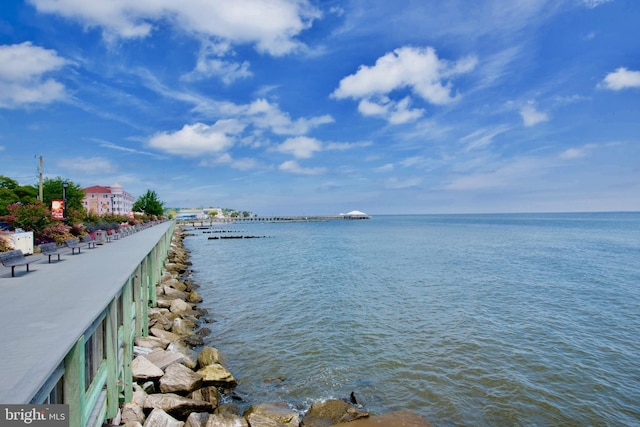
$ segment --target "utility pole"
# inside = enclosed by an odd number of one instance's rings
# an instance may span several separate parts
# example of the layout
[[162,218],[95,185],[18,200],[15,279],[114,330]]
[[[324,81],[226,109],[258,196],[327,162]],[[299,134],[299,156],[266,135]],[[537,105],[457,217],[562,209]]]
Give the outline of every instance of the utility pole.
[[39,161],[40,159],[39,168],[39,201],[43,203],[43,156],[40,156]]

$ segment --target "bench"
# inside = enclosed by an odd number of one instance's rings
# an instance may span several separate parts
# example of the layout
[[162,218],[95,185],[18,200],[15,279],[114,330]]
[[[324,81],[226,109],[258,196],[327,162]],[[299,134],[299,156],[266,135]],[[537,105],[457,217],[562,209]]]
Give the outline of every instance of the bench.
[[78,239],[68,239],[64,241],[67,247],[72,249],[72,255],[75,255],[75,250],[77,249],[79,254],[82,247]]
[[89,235],[86,235],[82,237],[82,243],[86,243],[87,244],[89,249],[91,249],[96,247],[96,243],[94,239]]
[[15,266],[26,265],[26,271],[29,272],[29,264],[34,261],[28,261],[24,256],[23,252],[19,249],[1,253],[0,254],[0,260],[5,267],[11,267],[11,271],[12,277],[15,277]]
[[42,254],[48,256],[48,263],[51,263],[51,258],[53,255],[57,255],[58,259],[59,262],[60,260],[60,254],[57,249],[57,245],[54,241],[50,243],[46,243],[38,245],[40,249]]

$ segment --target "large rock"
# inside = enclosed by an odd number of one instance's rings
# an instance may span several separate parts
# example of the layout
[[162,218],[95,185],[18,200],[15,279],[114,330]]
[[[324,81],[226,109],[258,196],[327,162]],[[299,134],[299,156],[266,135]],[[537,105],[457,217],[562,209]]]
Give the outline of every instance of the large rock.
[[179,317],[174,319],[172,327],[171,332],[177,335],[184,336],[191,335],[195,334],[194,328],[195,330],[195,325],[192,321],[185,320]]
[[200,352],[197,358],[198,366],[203,367],[213,364],[217,364],[224,365],[224,358],[220,351],[213,347],[204,347]]
[[164,374],[163,370],[150,361],[144,356],[137,356],[132,362],[132,376],[135,381],[140,381],[157,379],[163,376]]
[[160,391],[163,393],[168,393],[187,394],[203,386],[203,377],[180,363],[174,363],[167,367],[164,374],[159,381]]
[[219,364],[215,363],[207,366],[196,372],[202,376],[205,385],[220,386],[226,387],[233,386],[237,385],[237,382],[231,373],[225,368]]
[[149,415],[144,423],[144,427],[184,427],[184,422],[179,421],[172,417],[170,415],[159,409],[154,409]]
[[328,427],[338,423],[343,423],[367,417],[369,416],[368,412],[362,410],[341,400],[331,399],[330,400],[315,402],[303,417],[302,424],[305,427]]
[[248,423],[244,418],[237,415],[228,414],[214,414],[210,415],[206,425],[206,427],[249,427]]
[[263,403],[251,406],[245,411],[244,416],[252,427],[298,427],[300,424],[300,420],[298,414],[288,406],[286,402],[277,402],[273,403]]
[[171,303],[170,307],[170,311],[173,313],[180,313],[189,312],[193,309],[192,308],[191,304],[188,303],[181,299],[174,299]]
[[148,395],[144,403],[144,409],[161,409],[167,413],[179,419],[185,419],[191,412],[212,412],[213,408],[209,402],[192,399],[172,393],[167,393],[165,394],[152,394]]
[[167,286],[162,287],[162,291],[161,295],[166,299],[171,299],[169,300],[178,299],[183,300],[183,301],[187,299],[189,294],[185,291],[183,291]]
[[181,337],[177,335],[163,329],[155,327],[151,328],[150,328],[149,332],[154,336],[158,337],[167,341],[172,342],[179,340]]
[[143,408],[139,405],[130,401],[129,403],[125,403],[122,407],[121,416],[121,423],[124,424],[136,422],[143,423],[145,419]]
[[161,369],[164,370],[171,364],[180,362],[185,358],[181,353],[157,349],[145,356],[149,361]]
[[213,408],[217,408],[220,398],[220,393],[216,387],[212,386],[206,386],[193,391],[188,397],[195,400],[199,400],[206,401],[210,402]]
[[191,290],[187,296],[186,301],[190,303],[199,303],[203,302],[203,300],[201,296],[194,290]]
[[177,290],[181,291],[185,291],[187,290],[187,286],[179,280],[176,278],[172,278],[163,282],[164,287],[170,287]]
[[197,358],[196,353],[185,345],[181,343],[181,339],[180,341],[172,342],[165,350],[182,354],[184,357],[180,363],[193,370],[195,370],[197,366]]
[[134,339],[134,343],[136,346],[153,349],[158,348],[162,349],[166,349],[166,348],[170,341],[165,340],[165,339],[153,336],[147,336],[145,337],[137,337]]
[[201,413],[194,412],[189,415],[183,427],[206,427],[207,422],[210,414],[205,412]]
[[431,427],[433,426],[417,414],[410,411],[398,411],[368,418],[337,424],[331,427],[384,427],[388,426],[399,427]]

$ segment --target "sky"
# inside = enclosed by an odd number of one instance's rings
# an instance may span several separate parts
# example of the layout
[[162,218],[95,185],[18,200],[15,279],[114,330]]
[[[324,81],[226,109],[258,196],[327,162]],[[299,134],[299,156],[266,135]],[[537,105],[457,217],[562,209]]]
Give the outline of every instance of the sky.
[[83,187],[119,183],[136,198],[152,189],[167,207],[226,207],[266,215],[329,215],[356,210],[374,214],[616,211],[640,211],[640,0],[233,0],[2,0],[0,7],[0,173],[25,185],[38,184],[40,156],[45,177],[67,179]]

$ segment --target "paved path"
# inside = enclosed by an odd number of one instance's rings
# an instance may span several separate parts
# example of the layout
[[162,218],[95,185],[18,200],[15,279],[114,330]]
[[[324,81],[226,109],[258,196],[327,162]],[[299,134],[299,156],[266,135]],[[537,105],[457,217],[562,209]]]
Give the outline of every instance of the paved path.
[[28,256],[33,262],[28,273],[23,265],[15,268],[16,277],[11,278],[11,269],[0,265],[0,404],[27,403],[37,392],[42,384],[54,371],[77,340],[116,295],[145,256],[150,252],[173,223],[164,222],[121,239],[90,249],[82,248],[80,254],[71,255],[71,249],[63,249],[60,262],[53,256],[51,265],[47,263],[47,257],[37,254]]

